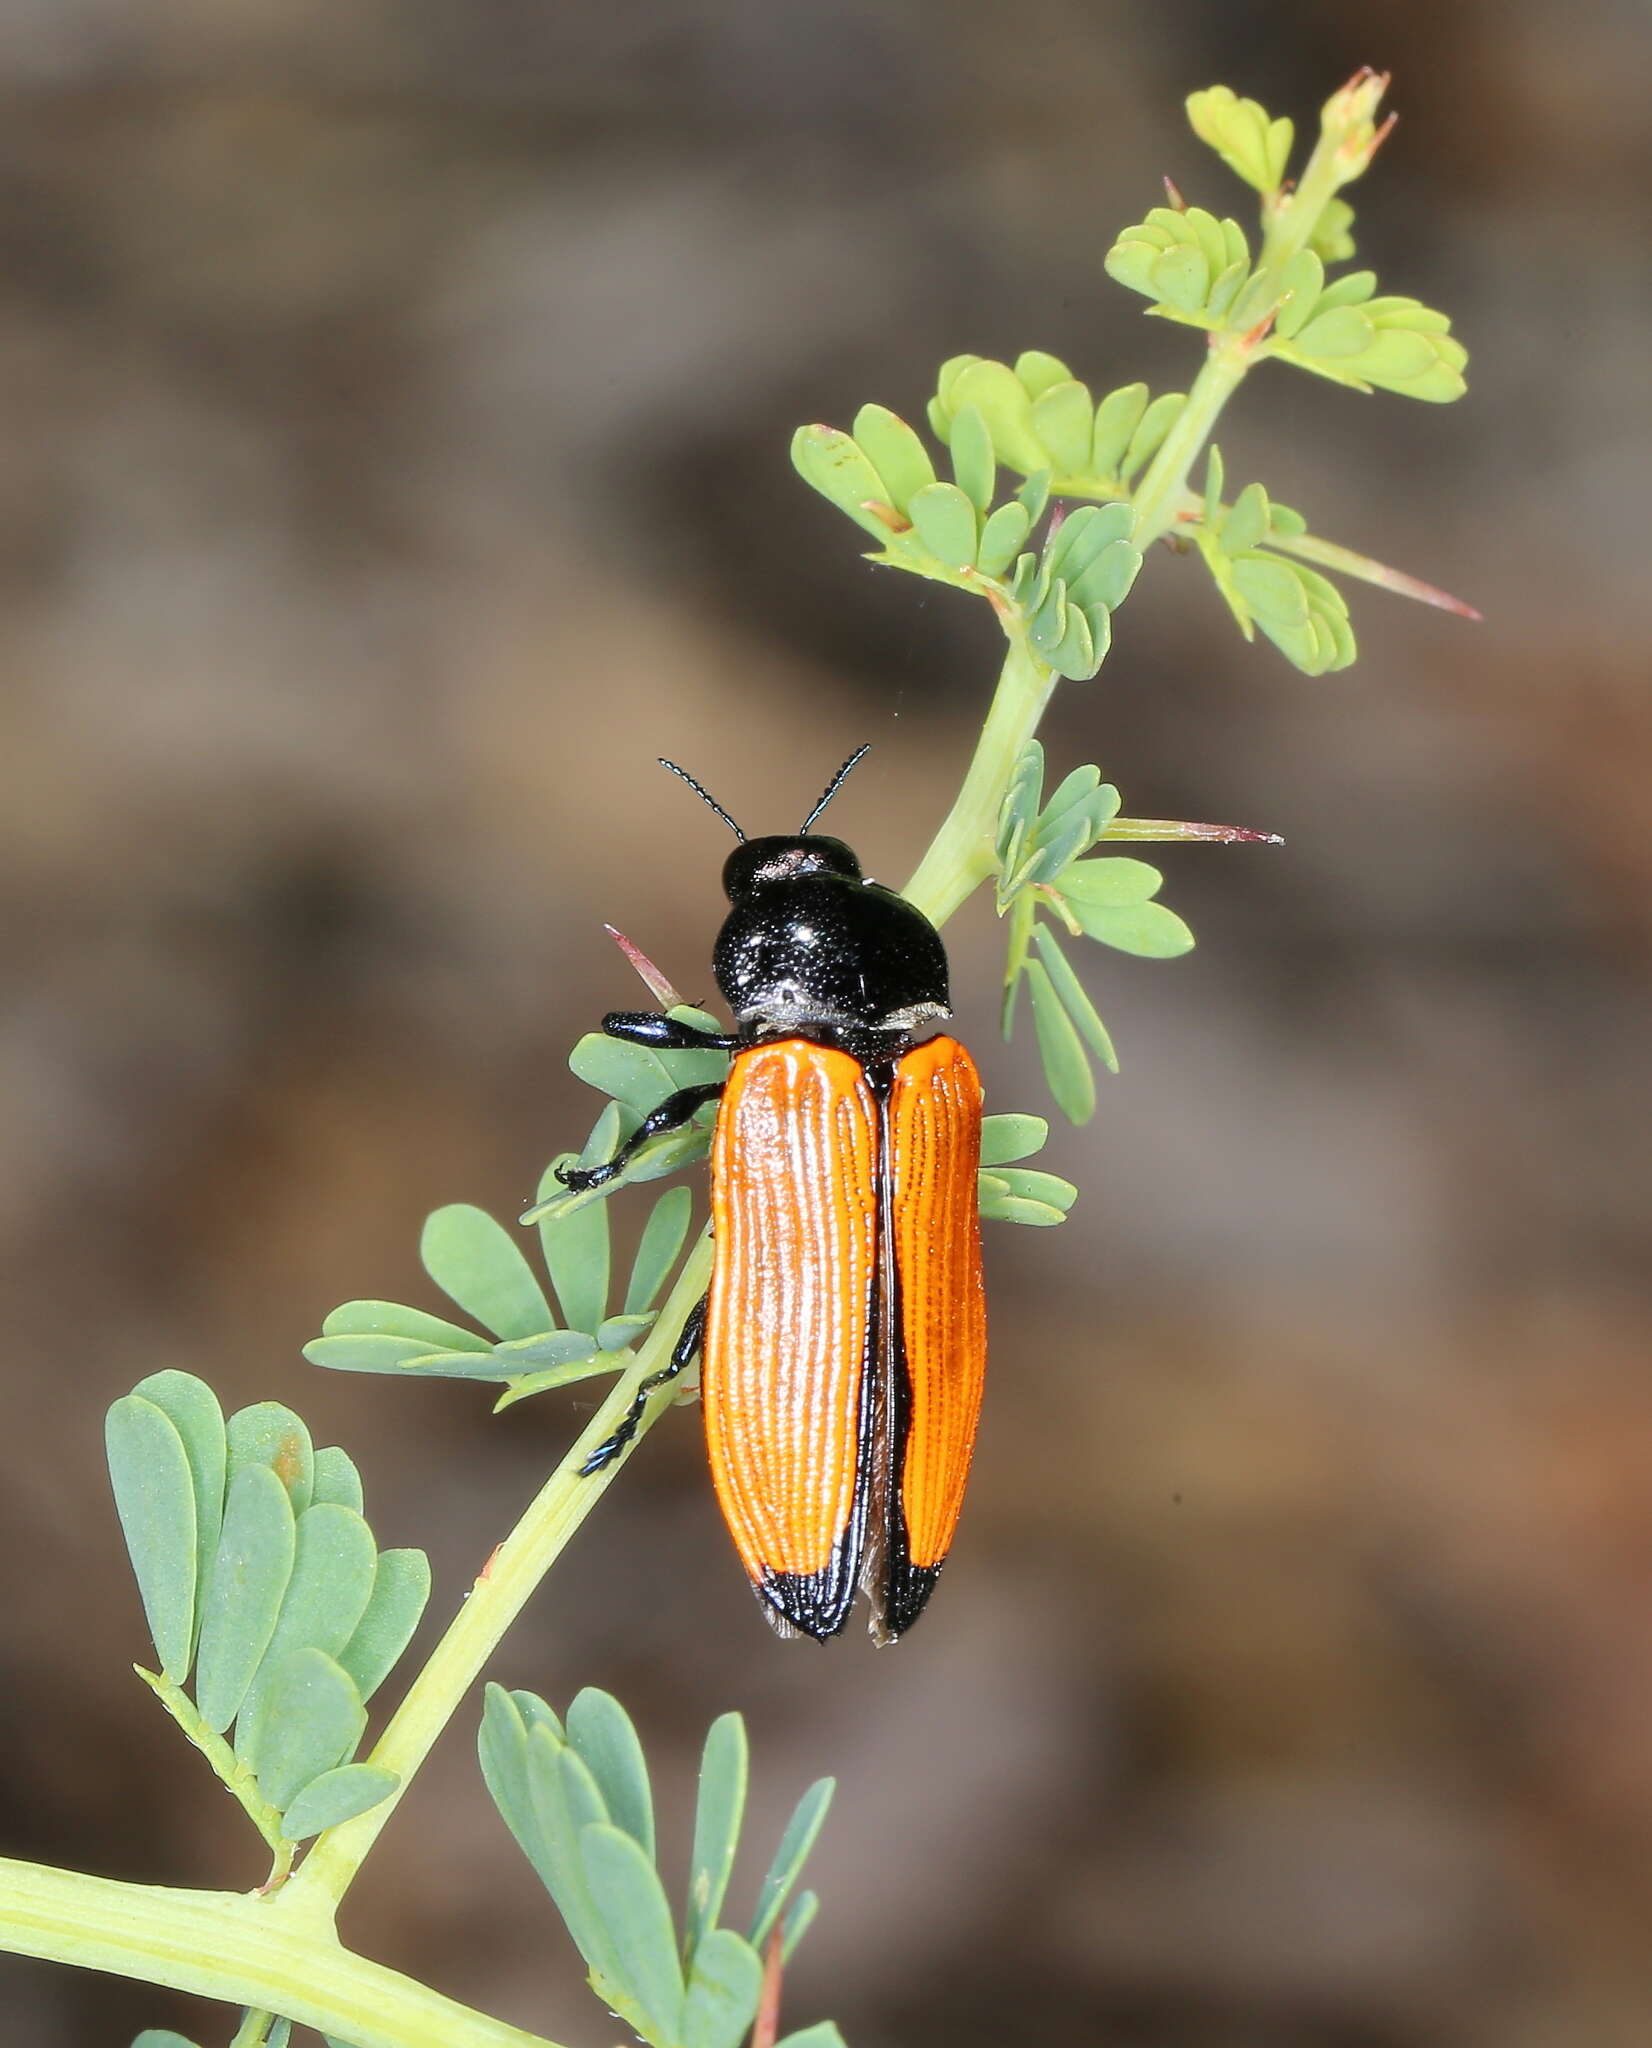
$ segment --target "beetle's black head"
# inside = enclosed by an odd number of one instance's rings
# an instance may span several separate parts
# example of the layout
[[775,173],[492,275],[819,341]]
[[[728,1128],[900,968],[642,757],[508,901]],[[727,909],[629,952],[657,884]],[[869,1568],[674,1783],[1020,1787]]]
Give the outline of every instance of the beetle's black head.
[[947,964],[939,936],[926,918],[893,890],[863,879],[860,863],[846,843],[808,830],[867,748],[862,747],[838,770],[797,834],[749,839],[701,785],[670,761],[661,762],[693,787],[741,841],[724,866],[723,883],[732,907],[716,940],[712,972],[743,1034],[793,1033],[855,1039],[866,1033],[904,1037],[926,1021],[950,1015]]
[[731,902],[735,903],[774,884],[787,883],[804,876],[827,874],[858,882],[863,874],[855,854],[844,842],[828,836],[765,836],[742,842],[729,857],[723,869],[723,886]]
[[922,1022],[950,1014],[947,965],[939,936],[926,918],[893,890],[863,879],[853,851],[835,838],[768,837],[744,843],[727,862],[724,879],[732,906],[717,939],[713,957],[714,976],[742,1031],[801,1033],[911,1032]]

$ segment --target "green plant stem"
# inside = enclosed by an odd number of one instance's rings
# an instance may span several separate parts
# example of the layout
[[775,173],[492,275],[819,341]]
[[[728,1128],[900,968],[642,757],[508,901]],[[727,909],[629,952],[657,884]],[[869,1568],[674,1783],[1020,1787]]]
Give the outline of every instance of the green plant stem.
[[1248,337],[1221,333],[1211,335],[1208,355],[1189,391],[1186,402],[1132,496],[1135,517],[1131,540],[1143,552],[1174,525],[1191,470],[1225,406],[1250,368],[1256,352]]
[[1265,268],[1276,277],[1296,254],[1307,245],[1325,209],[1350,173],[1343,155],[1346,129],[1326,124],[1294,188],[1273,211],[1265,228],[1259,269]]
[[1028,741],[1033,737],[1057,680],[1053,670],[1035,656],[1018,621],[1010,626],[1009,645],[989,712],[963,785],[946,818],[903,893],[936,927],[944,923],[970,894],[994,872],[997,820],[1011,774]]
[[688,1316],[708,1285],[711,1257],[708,1233],[688,1256],[666,1304],[637,1357],[474,1584],[461,1609],[403,1699],[366,1761],[396,1773],[398,1788],[376,1807],[323,1833],[273,1906],[300,1911],[319,1901],[336,1906],[438,1737],[477,1679],[508,1628],[648,1428],[679,1390],[671,1384],[653,1396],[631,1447],[601,1472],[585,1477],[580,1469],[587,1455],[610,1435],[630,1406],[641,1379],[664,1364]]
[[325,1914],[296,1914],[260,1897],[134,1884],[0,1858],[0,1947],[30,1957],[107,1972],[266,2012],[276,2012],[363,2048],[555,2048],[544,2037],[504,2024],[346,1949],[336,1940]]
[[[996,870],[996,827],[1005,794],[1024,747],[1035,735],[1058,678],[1031,649],[1019,618],[1005,620],[1009,643],[995,693],[966,777],[944,823],[902,893],[938,927]],[[1255,352],[1244,336],[1215,336],[1206,362],[1189,393],[1186,405],[1143,477],[1133,500],[1136,508],[1135,542],[1143,547],[1174,523],[1191,468],[1229,397],[1246,374]]]

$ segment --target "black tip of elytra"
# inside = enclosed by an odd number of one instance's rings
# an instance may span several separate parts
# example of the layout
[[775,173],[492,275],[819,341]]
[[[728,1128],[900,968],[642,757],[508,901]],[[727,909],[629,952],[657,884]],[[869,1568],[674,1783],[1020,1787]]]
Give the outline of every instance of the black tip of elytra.
[[881,1613],[880,1638],[889,1643],[902,1637],[921,1615],[934,1589],[941,1567],[939,1563],[928,1567],[901,1566],[892,1571]]
[[852,1579],[845,1583],[841,1572],[831,1568],[814,1574],[770,1572],[755,1586],[759,1598],[784,1627],[823,1643],[842,1633],[847,1623],[856,1590]]

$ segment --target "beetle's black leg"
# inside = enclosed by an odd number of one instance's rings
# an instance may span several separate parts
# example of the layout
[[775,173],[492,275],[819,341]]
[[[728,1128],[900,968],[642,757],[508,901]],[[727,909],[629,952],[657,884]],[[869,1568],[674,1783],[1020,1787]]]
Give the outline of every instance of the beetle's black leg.
[[701,1345],[707,1306],[706,1297],[702,1297],[686,1320],[666,1366],[647,1376],[640,1382],[630,1408],[611,1436],[590,1453],[580,1468],[583,1477],[602,1469],[621,1453],[634,1437],[651,1395],[683,1371]]
[[601,1027],[606,1035],[659,1050],[735,1050],[742,1042],[736,1035],[709,1033],[699,1027],[657,1012],[621,1013],[606,1014]]
[[557,1178],[573,1192],[582,1192],[604,1185],[618,1174],[642,1146],[655,1136],[686,1124],[697,1110],[720,1095],[724,1084],[720,1081],[693,1086],[676,1091],[651,1111],[609,1161],[590,1168],[562,1167],[557,1169]]

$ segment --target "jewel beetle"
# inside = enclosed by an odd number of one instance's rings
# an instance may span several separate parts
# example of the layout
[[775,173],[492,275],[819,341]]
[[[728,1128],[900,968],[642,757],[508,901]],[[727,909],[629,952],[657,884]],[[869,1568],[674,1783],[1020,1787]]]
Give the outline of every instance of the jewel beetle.
[[576,1191],[606,1184],[652,1136],[686,1123],[705,1102],[719,1099],[711,1153],[713,1276],[665,1367],[642,1382],[630,1412],[584,1468],[601,1469],[632,1439],[649,1395],[699,1354],[709,1458],[719,1504],[766,1617],[782,1632],[827,1640],[845,1628],[858,1588],[868,1593],[873,1637],[892,1642],[921,1614],[952,1542],[969,1468],[984,1384],[985,1320],[977,1194],[983,1089],[968,1051],[936,1027],[951,1014],[946,956],[934,925],[895,891],[866,878],[847,844],[810,830],[865,748],[844,763],[796,835],[749,838],[693,777],[666,761],[737,835],[722,877],[730,908],[714,945],[713,976],[735,1019],[732,1033],[715,1035],[661,1013],[610,1013],[605,1033],[653,1049],[718,1048],[733,1054],[725,1081],[680,1090],[658,1105],[607,1162],[560,1175]]

